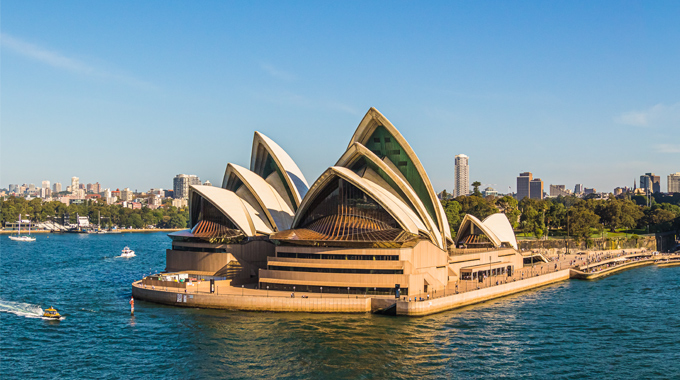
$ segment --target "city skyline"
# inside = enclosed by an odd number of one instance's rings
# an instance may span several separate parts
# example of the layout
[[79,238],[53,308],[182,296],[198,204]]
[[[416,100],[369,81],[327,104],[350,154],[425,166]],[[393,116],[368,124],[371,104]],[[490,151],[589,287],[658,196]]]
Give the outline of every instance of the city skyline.
[[454,190],[454,153],[464,151],[474,162],[469,182],[494,183],[499,192],[515,191],[516,174],[525,171],[540,173],[545,184],[582,185],[604,191],[628,185],[647,172],[659,174],[663,192],[669,174],[679,171],[680,144],[672,140],[680,118],[680,52],[667,48],[680,39],[680,30],[674,16],[680,12],[680,3],[666,2],[567,4],[492,6],[488,3],[464,4],[433,3],[425,4],[393,3],[389,10],[380,4],[305,6],[298,4],[235,4],[205,3],[201,8],[179,4],[93,3],[86,8],[71,4],[3,2],[1,39],[3,79],[0,154],[0,187],[7,188],[10,183],[40,183],[45,179],[66,185],[74,174],[88,182],[100,181],[102,187],[171,188],[176,173],[192,173],[215,184],[221,183],[223,164],[233,157],[246,157],[250,147],[246,144],[255,129],[273,138],[299,162],[304,175],[315,179],[346,148],[345,134],[355,128],[355,119],[373,106],[389,115],[418,153],[436,190]]

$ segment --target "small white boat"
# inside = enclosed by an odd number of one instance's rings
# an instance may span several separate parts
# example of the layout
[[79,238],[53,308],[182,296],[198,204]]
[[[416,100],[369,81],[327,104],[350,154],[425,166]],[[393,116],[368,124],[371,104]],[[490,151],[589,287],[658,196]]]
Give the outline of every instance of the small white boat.
[[127,246],[125,246],[120,257],[127,258],[133,257],[136,256],[134,251],[132,250]]
[[9,236],[10,239],[16,241],[35,241],[36,239],[36,238],[31,236],[25,235],[21,236]]
[[18,223],[18,234],[15,236],[9,236],[10,239],[16,241],[34,241],[37,239],[34,237],[30,236],[30,221],[29,222],[29,234],[21,236],[21,215],[20,215]]

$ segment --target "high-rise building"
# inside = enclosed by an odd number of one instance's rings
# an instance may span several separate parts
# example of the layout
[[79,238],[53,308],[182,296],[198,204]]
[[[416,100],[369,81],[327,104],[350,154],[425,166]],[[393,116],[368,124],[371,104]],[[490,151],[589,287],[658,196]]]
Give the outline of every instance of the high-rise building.
[[660,193],[660,176],[657,176],[652,173],[648,173],[640,176],[640,188],[647,191],[654,193]]
[[120,191],[120,199],[123,201],[130,201],[134,198],[133,193],[129,188],[126,188]]
[[680,172],[677,172],[672,174],[668,175],[668,181],[667,183],[668,193],[680,193]]
[[57,182],[53,184],[53,193],[58,193],[62,191],[62,184],[58,182]]
[[100,192],[101,194],[101,186],[97,181],[94,185],[93,183],[93,193],[99,194]]
[[530,197],[530,183],[533,178],[532,172],[524,172],[519,174],[517,178],[517,191],[516,196],[517,200],[521,200],[526,197]]
[[49,189],[50,187],[50,181],[46,180],[42,181],[42,186],[40,187],[45,188]]
[[563,196],[567,196],[571,195],[571,191],[566,189],[566,185],[550,185],[550,189],[549,192],[551,197]]
[[79,178],[77,177],[72,177],[71,180],[71,192],[77,192],[75,191],[79,189]]
[[529,193],[531,199],[543,199],[544,197],[543,191],[544,189],[543,181],[539,178],[535,178],[537,179],[532,179],[530,182],[530,189]]
[[200,178],[194,175],[177,174],[173,180],[173,197],[177,199],[188,199],[189,189],[189,185],[201,185]]
[[582,184],[576,184],[574,189],[574,193],[577,194],[582,194],[584,191],[584,185]]
[[470,190],[469,177],[469,157],[463,154],[455,155],[455,177],[454,198],[462,195],[468,195]]
[[9,193],[18,193],[19,191],[19,185],[17,184],[10,184],[9,187]]

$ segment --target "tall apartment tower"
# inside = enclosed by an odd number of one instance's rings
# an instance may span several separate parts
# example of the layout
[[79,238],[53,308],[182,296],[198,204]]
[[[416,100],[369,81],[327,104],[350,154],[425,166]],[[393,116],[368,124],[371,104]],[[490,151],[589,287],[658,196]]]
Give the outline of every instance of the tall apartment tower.
[[530,184],[533,178],[532,172],[524,172],[519,174],[517,178],[517,188],[516,199],[521,200],[525,197],[530,197]]
[[539,178],[535,178],[537,179],[532,179],[530,182],[530,189],[529,194],[531,199],[543,199],[544,189],[543,181]]
[[192,175],[179,174],[173,178],[173,197],[176,199],[188,199],[189,185],[202,185],[198,176]]
[[576,184],[574,189],[574,193],[577,194],[582,194],[584,191],[584,185],[582,184]]
[[49,189],[50,187],[50,182],[51,181],[46,180],[42,181],[42,188],[46,188]]
[[668,193],[680,193],[680,172],[676,172],[676,173],[668,175],[668,180],[667,185],[668,189]]
[[660,176],[657,176],[652,173],[647,173],[644,175],[640,176],[640,188],[648,190],[653,193],[660,193]]
[[456,197],[469,194],[469,157],[463,154],[458,154],[460,155],[455,156],[455,180],[454,197]]
[[58,182],[57,182],[53,184],[53,193],[58,193],[62,191],[62,184]]
[[77,177],[72,177],[71,180],[71,192],[76,192],[79,188],[79,178]]

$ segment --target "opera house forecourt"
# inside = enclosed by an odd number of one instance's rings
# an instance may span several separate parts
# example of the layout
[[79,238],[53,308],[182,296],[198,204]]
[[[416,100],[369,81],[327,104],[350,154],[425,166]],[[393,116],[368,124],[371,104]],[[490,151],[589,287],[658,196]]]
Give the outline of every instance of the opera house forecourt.
[[[189,191],[190,229],[169,234],[173,247],[166,252],[166,271],[133,283],[133,294],[136,298],[181,306],[227,308],[250,310],[333,312],[362,312],[391,309],[406,315],[428,313],[410,310],[409,299],[438,301],[452,297],[467,297],[467,304],[474,301],[474,294],[461,294],[463,284],[483,284],[487,277],[507,279],[524,266],[511,225],[503,213],[494,214],[482,221],[469,214],[465,217],[456,236],[452,236],[447,217],[422,164],[401,133],[376,109],[371,107],[352,136],[344,154],[311,185],[290,156],[276,142],[255,131],[249,168],[227,163],[221,187],[191,186]],[[451,308],[456,302],[440,306],[430,312]],[[478,300],[493,298],[490,294],[477,295]]]

